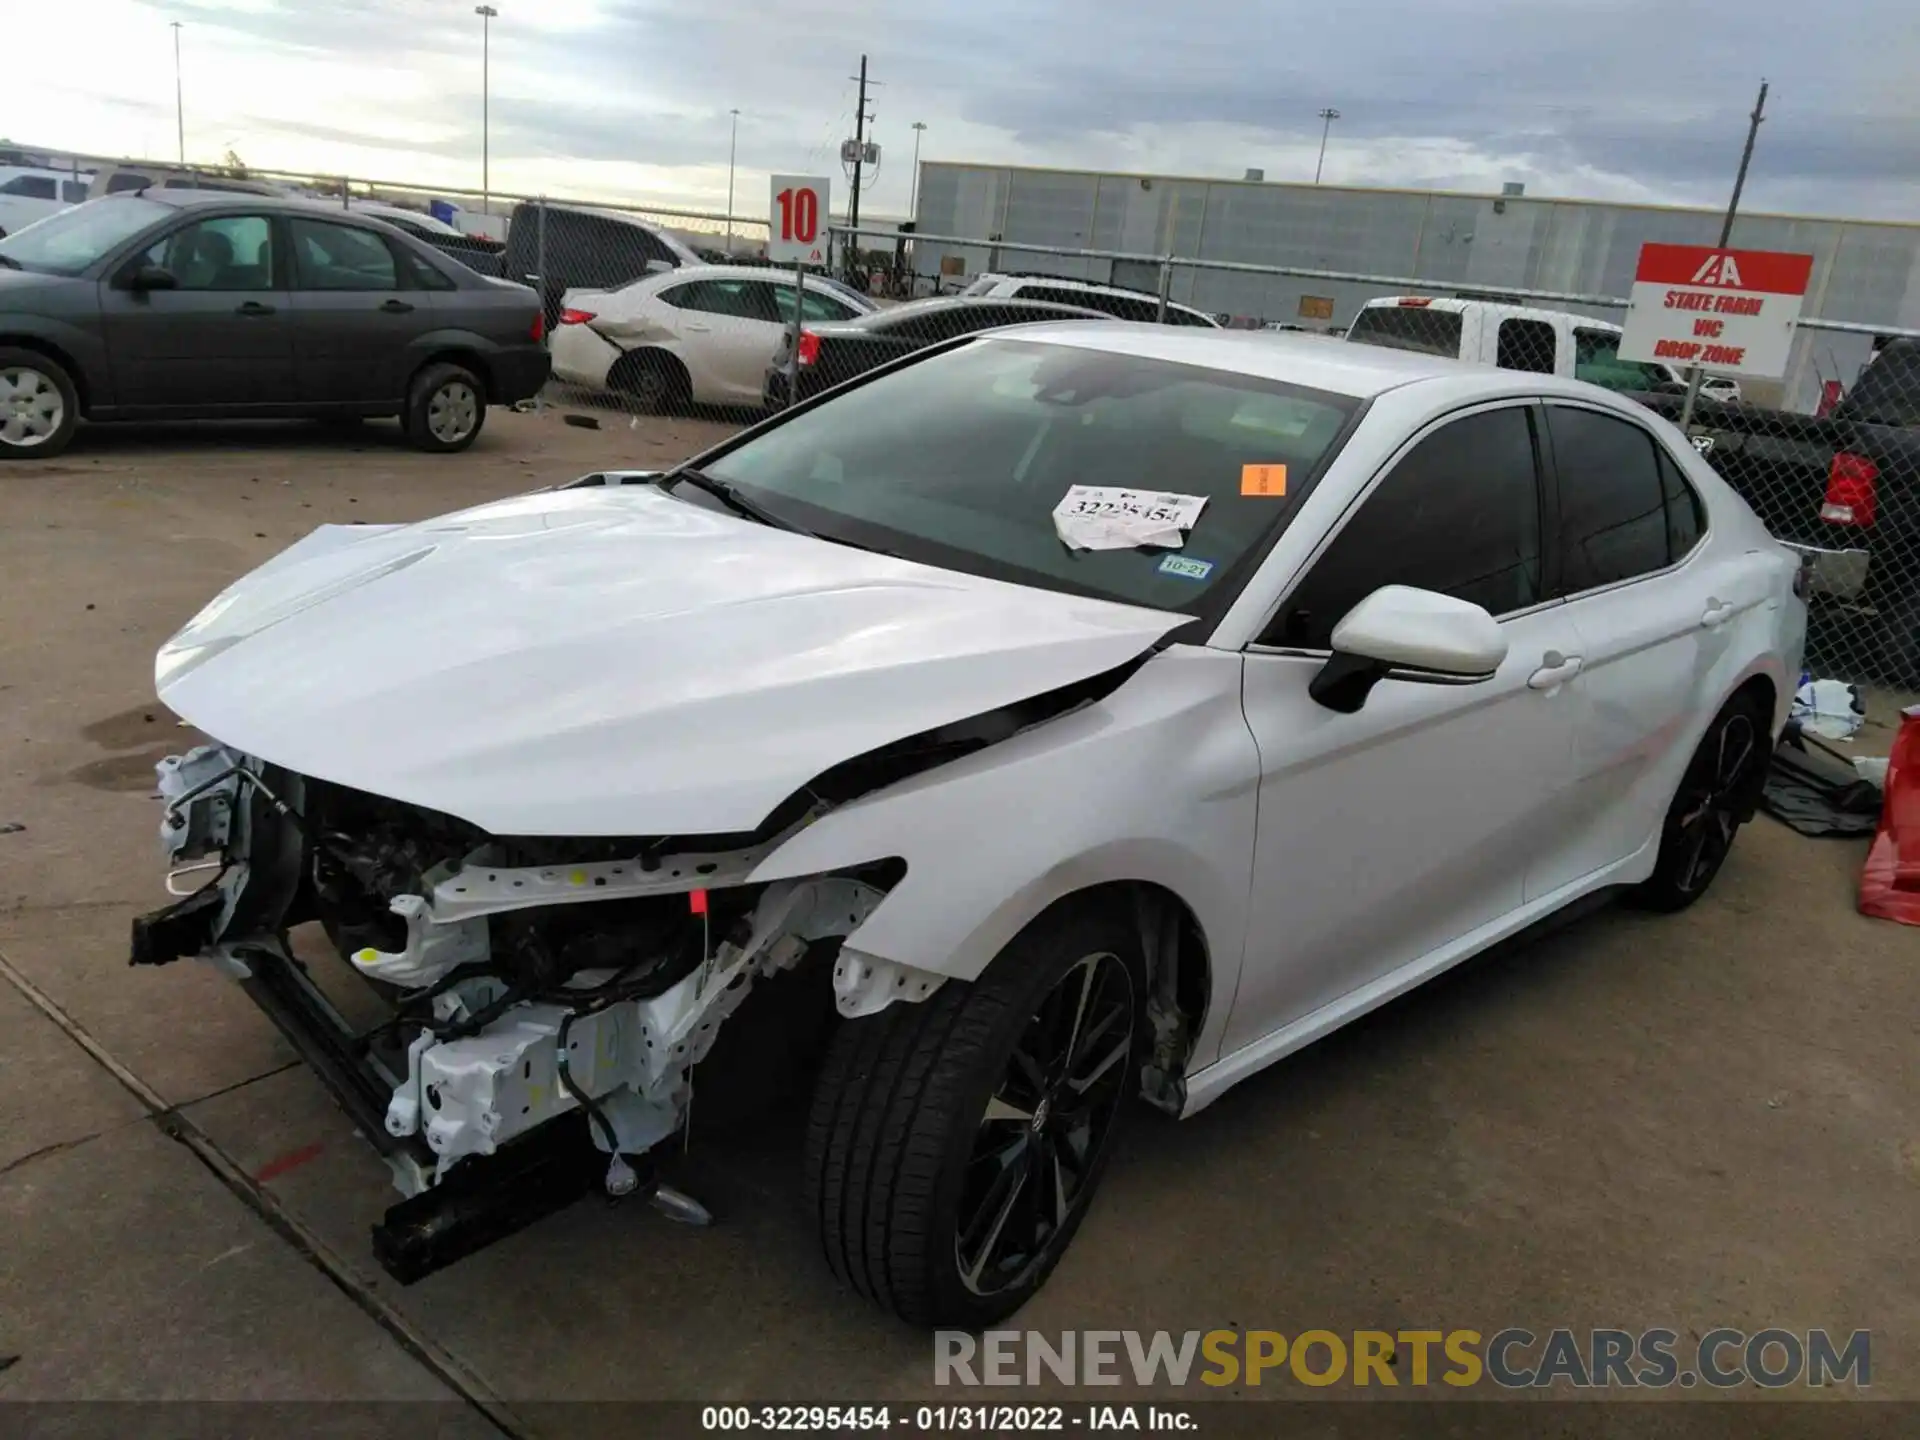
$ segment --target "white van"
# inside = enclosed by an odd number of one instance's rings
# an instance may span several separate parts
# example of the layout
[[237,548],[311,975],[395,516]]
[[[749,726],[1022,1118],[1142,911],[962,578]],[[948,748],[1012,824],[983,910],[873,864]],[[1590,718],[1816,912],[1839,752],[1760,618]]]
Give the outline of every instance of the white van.
[[[1653,392],[1686,385],[1684,374],[1668,364],[1620,359],[1617,351],[1623,331],[1619,325],[1576,313],[1477,300],[1400,295],[1368,301],[1358,313],[1345,338],[1354,342],[1454,357],[1508,369],[1539,372],[1581,379],[1613,390]],[[1707,398],[1736,404],[1741,397],[1738,382],[1728,377],[1706,376],[1700,391]]]
[[4,236],[88,198],[89,175],[36,167],[0,166],[0,236]]

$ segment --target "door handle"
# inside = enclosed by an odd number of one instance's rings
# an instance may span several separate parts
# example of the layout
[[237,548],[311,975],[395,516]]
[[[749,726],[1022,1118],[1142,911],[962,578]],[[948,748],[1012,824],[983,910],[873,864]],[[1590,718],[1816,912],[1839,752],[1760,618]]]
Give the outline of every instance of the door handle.
[[1701,625],[1706,628],[1716,628],[1731,619],[1736,611],[1732,602],[1725,602],[1713,597],[1708,603],[1701,617]]
[[705,324],[688,323],[683,327],[690,332],[706,333],[709,332],[711,327]]
[[388,299],[378,308],[383,312],[393,314],[405,314],[413,312],[415,308],[413,304],[397,299]]
[[1564,656],[1559,651],[1549,650],[1543,657],[1541,667],[1531,674],[1527,682],[1529,687],[1538,691],[1548,691],[1556,688],[1576,677],[1583,667],[1583,656]]
[[276,313],[275,307],[255,301],[247,301],[238,306],[234,313],[241,316],[252,317],[272,315]]

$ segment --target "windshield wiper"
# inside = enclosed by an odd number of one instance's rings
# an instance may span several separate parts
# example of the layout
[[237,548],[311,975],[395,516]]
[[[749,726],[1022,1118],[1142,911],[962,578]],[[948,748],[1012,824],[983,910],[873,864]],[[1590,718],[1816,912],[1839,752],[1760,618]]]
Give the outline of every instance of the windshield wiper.
[[738,514],[768,526],[796,533],[811,535],[805,528],[789,520],[777,516],[744,495],[734,483],[691,467],[682,467],[663,476],[657,483],[664,486],[683,481],[713,496]]
[[0,265],[17,270],[24,270],[25,267],[16,259],[0,251]]

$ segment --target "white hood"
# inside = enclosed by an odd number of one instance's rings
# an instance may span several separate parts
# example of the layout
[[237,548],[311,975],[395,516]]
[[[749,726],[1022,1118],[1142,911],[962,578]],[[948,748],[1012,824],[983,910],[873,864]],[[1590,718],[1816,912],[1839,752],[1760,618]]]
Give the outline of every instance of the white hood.
[[833,765],[887,743],[1103,672],[1142,653],[1184,617],[993,581],[872,554],[755,524],[635,486],[540,492],[409,527],[328,527],[229,588],[162,649],[155,665],[159,695],[175,711],[216,740],[295,771],[455,815],[499,835],[631,835],[752,831],[794,790]]

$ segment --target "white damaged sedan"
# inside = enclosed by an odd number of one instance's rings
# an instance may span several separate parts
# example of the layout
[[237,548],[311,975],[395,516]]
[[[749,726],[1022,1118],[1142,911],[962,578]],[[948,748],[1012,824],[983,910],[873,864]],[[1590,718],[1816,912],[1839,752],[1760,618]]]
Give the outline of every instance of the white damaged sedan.
[[[1676,910],[1706,890],[1750,813],[1797,675],[1806,614],[1799,565],[1669,424],[1593,386],[1318,339],[1085,323],[974,337],[920,352],[733,438],[673,472],[605,474],[414,526],[325,527],[218,596],[157,657],[160,698],[216,742],[162,764],[163,840],[175,873],[218,872],[178,903],[134,922],[136,964],[198,956],[239,980],[388,1159],[403,1195],[373,1237],[384,1264],[411,1280],[595,1186],[704,1218],[663,1176],[684,1139],[807,1084],[806,1199],[835,1274],[913,1322],[978,1327],[1008,1314],[1041,1285],[1085,1215],[1130,1100],[1188,1116],[1257,1070],[1570,903],[1610,888]],[[382,1017],[356,1027],[342,985]]]

